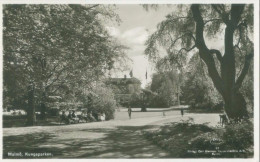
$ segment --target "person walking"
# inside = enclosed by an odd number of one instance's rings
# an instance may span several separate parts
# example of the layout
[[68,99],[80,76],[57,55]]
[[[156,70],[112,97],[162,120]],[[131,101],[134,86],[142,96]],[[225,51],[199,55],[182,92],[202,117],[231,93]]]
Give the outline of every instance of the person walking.
[[166,115],[164,110],[163,113],[163,117],[167,116]]
[[131,119],[131,114],[132,110],[130,106],[129,105],[128,110],[129,119]]

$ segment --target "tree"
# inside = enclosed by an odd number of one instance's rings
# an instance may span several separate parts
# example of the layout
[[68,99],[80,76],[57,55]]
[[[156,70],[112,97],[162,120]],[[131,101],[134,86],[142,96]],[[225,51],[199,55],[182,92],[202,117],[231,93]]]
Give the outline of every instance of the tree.
[[[105,27],[103,22],[108,20],[120,22],[117,16],[112,10],[113,6],[93,5],[4,5],[3,33],[4,55],[4,85],[7,89],[4,92],[4,98],[8,97],[13,99],[14,101],[19,100],[20,102],[27,97],[27,86],[32,82],[35,86],[34,101],[41,106],[43,117],[44,117],[49,96],[61,95],[64,99],[69,96],[74,96],[90,86],[92,82],[101,79],[108,71],[114,67],[114,62],[121,60],[125,57],[124,52],[126,48],[118,43],[116,39],[110,36]],[[28,105],[28,112],[33,110],[26,102],[24,105]]]
[[181,87],[182,92],[181,99],[187,104],[191,105],[192,109],[193,108],[212,109],[215,106],[220,104],[221,102],[221,97],[218,93],[216,89],[215,89],[212,81],[208,75],[207,74],[207,68],[203,61],[200,58],[198,53],[197,53],[193,55],[189,61],[187,68],[185,69],[184,76],[185,76],[183,80],[184,84]]
[[85,104],[88,104],[88,111],[93,113],[96,118],[97,118],[98,114],[102,114],[105,113],[106,119],[107,120],[114,119],[114,114],[116,107],[116,100],[115,100],[113,91],[103,83],[102,82],[98,82],[95,87],[91,88],[90,92],[89,90],[88,93],[88,100],[86,100],[87,103]]
[[178,83],[178,75],[176,71],[168,71],[166,72],[162,72],[154,74],[152,78],[152,81],[150,89],[157,94],[155,101],[158,102],[153,104],[159,104],[156,106],[167,107],[174,105],[179,103],[177,97],[179,92]]
[[[217,4],[207,5],[194,4],[190,5],[179,5],[177,10],[167,16],[165,21],[160,23],[156,32],[151,35],[146,43],[147,47],[145,53],[155,59],[159,52],[158,48],[163,46],[166,50],[168,59],[172,61],[172,63],[177,62],[188,53],[193,53],[198,51],[200,57],[206,65],[208,70],[208,74],[212,80],[215,87],[222,97],[225,104],[225,110],[229,118],[235,119],[247,116],[246,103],[243,95],[240,91],[241,86],[248,72],[254,52],[253,47],[254,46],[250,36],[253,32],[253,4],[233,4],[229,5]],[[221,37],[223,40],[224,48],[223,52],[219,49],[209,47],[209,42],[213,43],[221,41]],[[236,58],[242,58],[239,62],[243,64],[241,68],[237,68]]]

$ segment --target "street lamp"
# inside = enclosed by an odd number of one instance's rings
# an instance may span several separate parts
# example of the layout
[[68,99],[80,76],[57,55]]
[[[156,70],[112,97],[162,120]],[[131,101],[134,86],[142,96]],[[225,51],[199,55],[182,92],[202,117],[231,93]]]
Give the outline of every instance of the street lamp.
[[179,77],[180,72],[178,68],[177,70],[177,94],[176,92],[177,98],[177,105],[179,106],[180,105],[179,92],[179,80],[180,82]]

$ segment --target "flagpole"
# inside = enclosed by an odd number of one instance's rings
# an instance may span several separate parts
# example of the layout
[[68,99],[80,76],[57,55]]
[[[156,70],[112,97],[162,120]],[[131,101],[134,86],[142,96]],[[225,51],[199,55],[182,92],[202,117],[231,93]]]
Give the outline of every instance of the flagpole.
[[147,67],[146,69],[146,86],[147,84]]

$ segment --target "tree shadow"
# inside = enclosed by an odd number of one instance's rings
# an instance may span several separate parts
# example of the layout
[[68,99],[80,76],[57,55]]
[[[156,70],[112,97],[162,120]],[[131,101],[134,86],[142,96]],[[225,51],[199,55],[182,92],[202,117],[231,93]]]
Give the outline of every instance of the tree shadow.
[[[54,134],[56,132],[50,133],[36,133],[28,135],[24,135],[4,137],[3,146],[4,144],[3,153],[3,158],[169,158],[169,154],[156,146],[149,141],[144,138],[141,132],[142,130],[156,127],[158,126],[145,126],[147,127],[139,126],[121,126],[114,129],[103,128],[87,129],[82,129],[78,131],[74,132],[65,131]],[[8,156],[8,152],[28,152],[37,153],[46,152],[52,153],[53,156],[35,157],[12,157]],[[72,136],[67,136],[70,132]],[[85,137],[86,133],[88,136]]]

